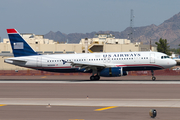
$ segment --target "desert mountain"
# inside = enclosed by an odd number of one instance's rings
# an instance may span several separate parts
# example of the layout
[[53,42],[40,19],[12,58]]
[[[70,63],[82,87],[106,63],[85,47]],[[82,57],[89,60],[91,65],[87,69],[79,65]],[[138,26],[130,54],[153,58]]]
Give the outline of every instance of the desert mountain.
[[[153,24],[151,25],[139,27],[132,28],[134,29],[133,38],[132,42],[142,42],[145,44],[149,44],[150,38],[152,41],[152,43],[154,43],[160,39],[160,38],[167,39],[168,42],[171,48],[177,48],[180,43],[180,12],[169,19],[164,21],[163,23],[157,26]],[[128,39],[128,35],[131,31],[131,28],[129,27],[124,30],[125,31],[120,32],[114,31],[103,31],[87,33],[74,33],[66,34],[59,32],[61,31],[54,32],[50,31],[49,33],[45,34],[45,38],[53,39],[53,40],[61,42],[66,42],[68,38],[68,42],[71,43],[79,43],[80,39],[83,38],[93,38],[95,34],[100,33],[109,33],[115,35],[116,38]]]

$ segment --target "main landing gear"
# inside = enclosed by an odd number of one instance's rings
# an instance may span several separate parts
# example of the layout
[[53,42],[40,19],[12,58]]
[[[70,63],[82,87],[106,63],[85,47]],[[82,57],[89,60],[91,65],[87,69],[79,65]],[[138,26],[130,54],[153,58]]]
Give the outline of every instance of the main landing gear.
[[100,78],[100,76],[98,75],[94,75],[96,76],[92,75],[90,78],[90,80],[99,80]]
[[152,76],[152,80],[155,81],[156,79],[155,75],[154,77],[154,72],[155,71],[151,70]]
[[92,70],[93,72],[92,73],[92,77],[91,75],[90,80],[99,80],[100,78],[99,73],[97,68],[93,68]]

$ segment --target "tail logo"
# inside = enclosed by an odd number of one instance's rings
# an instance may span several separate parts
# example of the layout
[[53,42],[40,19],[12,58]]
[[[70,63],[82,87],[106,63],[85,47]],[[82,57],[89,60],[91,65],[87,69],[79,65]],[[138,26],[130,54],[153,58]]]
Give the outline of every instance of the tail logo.
[[14,49],[24,49],[24,45],[23,42],[18,42],[14,43]]

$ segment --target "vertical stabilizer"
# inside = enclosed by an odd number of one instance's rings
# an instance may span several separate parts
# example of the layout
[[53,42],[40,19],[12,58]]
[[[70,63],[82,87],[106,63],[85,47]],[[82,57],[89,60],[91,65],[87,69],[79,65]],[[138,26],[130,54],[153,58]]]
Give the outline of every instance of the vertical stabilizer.
[[13,51],[14,57],[26,56],[37,55],[39,54],[33,50],[29,45],[21,36],[16,29],[7,29],[7,31],[11,45]]

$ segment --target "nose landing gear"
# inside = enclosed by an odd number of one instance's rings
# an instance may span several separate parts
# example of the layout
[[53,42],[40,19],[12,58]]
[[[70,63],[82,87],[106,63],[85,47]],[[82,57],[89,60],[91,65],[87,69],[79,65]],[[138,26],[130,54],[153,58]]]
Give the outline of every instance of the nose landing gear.
[[151,70],[152,76],[152,80],[155,81],[156,79],[155,75],[154,77],[154,72],[155,71]]

